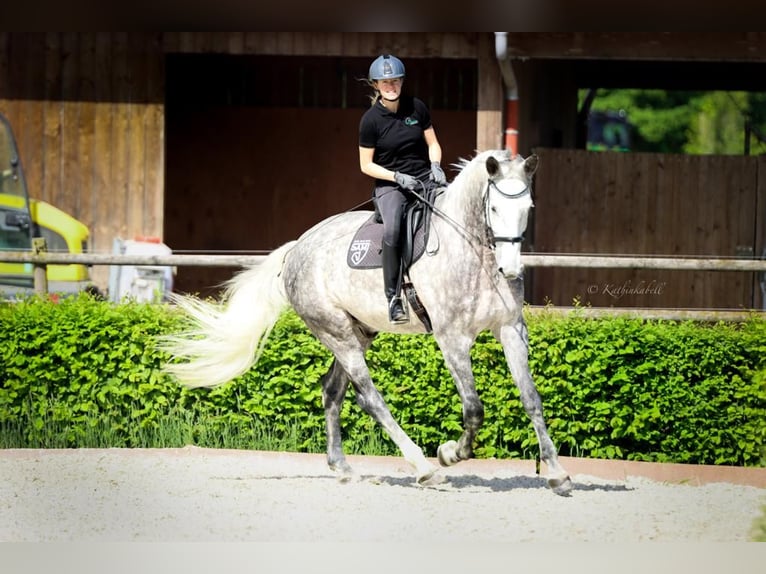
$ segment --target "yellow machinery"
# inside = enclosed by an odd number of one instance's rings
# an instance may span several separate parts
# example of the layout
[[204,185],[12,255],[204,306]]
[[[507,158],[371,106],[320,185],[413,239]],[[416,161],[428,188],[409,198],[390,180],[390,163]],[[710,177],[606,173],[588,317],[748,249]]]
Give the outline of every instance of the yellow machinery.
[[[48,252],[84,253],[87,249],[89,231],[86,225],[47,202],[29,199],[26,183],[15,140],[9,122],[0,113],[0,250],[23,251],[32,249],[32,237],[45,237]],[[48,291],[68,293],[95,289],[90,281],[88,266],[68,263],[68,265],[47,265]],[[29,263],[0,263],[0,293],[11,294],[30,290],[33,286],[33,266]]]

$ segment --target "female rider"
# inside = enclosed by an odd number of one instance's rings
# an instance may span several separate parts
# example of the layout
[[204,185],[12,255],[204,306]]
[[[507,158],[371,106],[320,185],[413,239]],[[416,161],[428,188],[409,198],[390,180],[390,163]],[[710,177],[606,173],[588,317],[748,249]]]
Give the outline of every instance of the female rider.
[[374,199],[384,225],[382,257],[385,295],[388,305],[390,322],[396,324],[408,321],[398,290],[400,262],[400,229],[405,206],[415,198],[410,192],[419,188],[429,180],[438,185],[446,185],[446,177],[441,167],[442,151],[432,124],[429,109],[419,98],[401,94],[406,69],[400,59],[391,55],[381,55],[371,63],[367,80],[375,91],[371,106],[361,118],[359,130],[359,155],[361,172],[375,179]]

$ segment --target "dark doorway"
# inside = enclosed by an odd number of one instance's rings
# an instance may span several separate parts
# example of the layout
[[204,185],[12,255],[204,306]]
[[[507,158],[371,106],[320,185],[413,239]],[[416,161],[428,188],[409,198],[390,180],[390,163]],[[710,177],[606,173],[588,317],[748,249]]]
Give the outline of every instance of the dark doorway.
[[[369,103],[369,90],[359,78],[365,78],[370,61],[366,58],[171,54],[167,56],[166,123],[165,241],[178,253],[254,253],[272,250],[330,215],[355,208],[370,209],[371,182],[358,170],[357,135],[359,118]],[[474,154],[476,143],[477,66],[474,60],[408,59],[406,90],[428,102],[444,153],[443,163],[450,178],[449,165]],[[178,291],[211,295],[235,270],[231,268],[181,267],[175,285]]]

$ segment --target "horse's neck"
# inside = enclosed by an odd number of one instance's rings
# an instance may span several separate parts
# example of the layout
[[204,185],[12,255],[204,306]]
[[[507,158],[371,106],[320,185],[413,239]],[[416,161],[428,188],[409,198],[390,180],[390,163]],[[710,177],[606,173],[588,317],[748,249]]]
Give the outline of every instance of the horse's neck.
[[482,199],[482,182],[477,182],[475,178],[465,178],[457,177],[441,197],[442,201],[437,206],[452,220],[471,231],[483,223]]

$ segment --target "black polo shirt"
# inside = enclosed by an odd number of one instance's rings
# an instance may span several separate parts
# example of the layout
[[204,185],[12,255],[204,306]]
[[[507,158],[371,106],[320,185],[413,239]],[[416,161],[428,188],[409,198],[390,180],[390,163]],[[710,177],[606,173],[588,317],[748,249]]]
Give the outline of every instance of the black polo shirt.
[[[378,101],[365,112],[361,119],[359,129],[359,147],[374,148],[373,161],[385,168],[421,178],[430,173],[430,163],[427,146],[423,135],[424,131],[432,126],[430,113],[424,102],[417,98],[404,95],[400,97],[398,110],[395,114],[387,109]],[[378,180],[381,185],[391,183]]]

